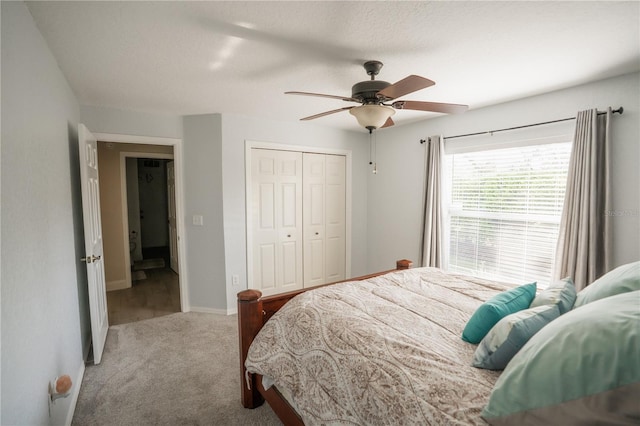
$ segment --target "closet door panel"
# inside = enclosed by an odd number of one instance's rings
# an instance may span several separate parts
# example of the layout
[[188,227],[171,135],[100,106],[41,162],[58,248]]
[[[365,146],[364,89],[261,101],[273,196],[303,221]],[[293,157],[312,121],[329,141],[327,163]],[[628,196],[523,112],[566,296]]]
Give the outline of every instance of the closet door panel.
[[252,218],[251,239],[253,281],[250,285],[268,295],[345,279],[346,259],[346,157],[341,155],[318,154],[264,149],[251,149]]
[[298,225],[298,208],[297,204],[298,194],[297,196],[298,185],[291,183],[286,183],[281,186],[282,196],[281,219],[281,224],[282,228],[295,229]]
[[322,228],[325,222],[325,212],[324,210],[325,202],[324,198],[325,194],[325,188],[324,184],[318,183],[312,183],[307,186],[309,201],[309,211],[304,213],[308,214],[309,222],[305,225]]
[[327,238],[326,245],[326,256],[325,269],[327,282],[339,281],[345,279],[344,260],[344,241],[340,238]]
[[259,217],[260,230],[275,230],[275,187],[274,183],[263,183],[259,185],[259,199],[258,203],[259,209],[258,213]]
[[296,288],[300,288],[299,284],[301,283],[299,271],[300,271],[300,266],[298,262],[297,253],[299,244],[295,241],[290,242],[284,242],[282,245],[282,282],[282,288],[288,291]]
[[304,153],[303,158],[303,205],[304,239],[304,286],[308,287],[326,283],[325,266],[325,178],[325,154]]
[[302,179],[303,175],[302,152],[277,151],[279,162],[278,175],[279,187],[276,211],[279,215],[278,225],[280,251],[279,264],[279,271],[280,291],[287,291],[302,288],[303,284],[302,266],[303,254],[302,242],[303,238],[302,205]]
[[303,283],[302,268],[302,178],[302,153],[259,149],[252,149],[252,198],[253,270],[251,287],[259,289],[266,295],[302,288]]
[[277,234],[275,218],[276,177],[275,170],[275,157],[268,151],[260,150],[253,153],[252,164],[252,190],[253,216],[252,221],[254,238],[252,247],[253,255],[253,287],[275,292],[276,282],[276,243]]
[[305,274],[307,278],[305,282],[305,286],[309,285],[311,286],[325,283],[324,262],[325,245],[323,239],[316,239],[307,243],[308,252],[306,257],[308,261],[305,267]]
[[326,187],[325,191],[326,207],[325,211],[326,219],[325,233],[326,247],[325,264],[326,282],[338,281],[345,279],[346,257],[346,178],[346,160],[344,156],[332,155],[326,155]]
[[257,260],[259,276],[258,276],[260,288],[264,290],[275,290],[276,286],[276,267],[275,263],[276,255],[276,249],[275,244],[262,244],[259,248],[259,256]]

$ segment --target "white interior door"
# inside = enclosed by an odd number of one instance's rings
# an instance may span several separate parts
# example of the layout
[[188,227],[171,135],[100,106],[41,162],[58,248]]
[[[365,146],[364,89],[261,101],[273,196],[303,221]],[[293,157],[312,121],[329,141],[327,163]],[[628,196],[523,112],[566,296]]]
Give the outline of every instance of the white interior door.
[[177,229],[176,210],[175,187],[175,169],[173,161],[168,161],[166,167],[167,167],[168,215],[169,237],[170,261],[170,266],[172,270],[178,274],[179,273],[178,258],[178,238]]
[[252,216],[253,246],[252,287],[259,289],[266,295],[303,288],[302,263],[302,154],[298,152],[252,149]]
[[95,364],[100,363],[108,330],[108,315],[107,310],[101,222],[98,171],[97,140],[82,123],[78,127],[80,168],[81,174],[81,184],[85,246],[85,257],[81,259],[86,263],[88,279],[88,287],[94,360]]

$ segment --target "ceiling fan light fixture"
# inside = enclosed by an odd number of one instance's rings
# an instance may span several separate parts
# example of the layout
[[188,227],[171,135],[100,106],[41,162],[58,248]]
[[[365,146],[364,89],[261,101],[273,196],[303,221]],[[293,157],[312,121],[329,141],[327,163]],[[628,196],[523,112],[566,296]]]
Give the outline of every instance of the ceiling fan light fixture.
[[[411,75],[392,84],[385,81],[375,79],[383,64],[379,61],[366,61],[364,67],[371,80],[358,82],[352,86],[351,96],[340,96],[307,92],[289,91],[284,94],[289,94],[322,97],[357,103],[362,105],[339,108],[302,118],[301,120],[311,120],[347,110],[356,117],[359,124],[371,133],[378,128],[393,126],[394,122],[390,117],[395,114],[396,109],[445,113],[449,114],[462,113],[468,109],[468,105],[463,105],[433,102],[397,100],[398,98],[417,91],[435,85],[434,81],[415,75]],[[392,105],[387,103],[393,101]]]
[[364,105],[352,108],[348,111],[354,116],[355,116],[359,124],[363,127],[370,130],[377,129],[383,126],[390,117],[395,114],[395,110],[391,107],[382,105]]

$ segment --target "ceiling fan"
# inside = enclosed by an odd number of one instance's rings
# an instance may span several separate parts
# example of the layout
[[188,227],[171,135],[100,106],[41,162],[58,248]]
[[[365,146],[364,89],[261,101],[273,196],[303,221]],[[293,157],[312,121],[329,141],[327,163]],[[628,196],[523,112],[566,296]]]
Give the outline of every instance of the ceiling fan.
[[453,114],[462,113],[468,109],[468,105],[404,100],[394,100],[407,94],[435,85],[434,81],[415,75],[411,75],[393,84],[375,79],[383,65],[381,61],[367,61],[363,65],[367,74],[371,76],[370,80],[359,82],[352,86],[352,93],[350,97],[294,91],[285,92],[285,94],[312,96],[337,99],[349,102],[361,103],[361,106],[349,106],[325,112],[302,118],[303,121],[310,120],[347,110],[357,118],[359,124],[371,132],[376,129],[395,125],[390,116],[395,115],[395,110],[413,110]]

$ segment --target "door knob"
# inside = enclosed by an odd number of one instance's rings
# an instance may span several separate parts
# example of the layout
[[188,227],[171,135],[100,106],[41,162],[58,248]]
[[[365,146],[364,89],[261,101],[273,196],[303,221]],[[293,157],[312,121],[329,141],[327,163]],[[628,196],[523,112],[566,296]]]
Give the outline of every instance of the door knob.
[[93,255],[89,257],[84,257],[80,259],[82,262],[86,262],[88,264],[95,262],[101,259],[101,256],[97,256]]

